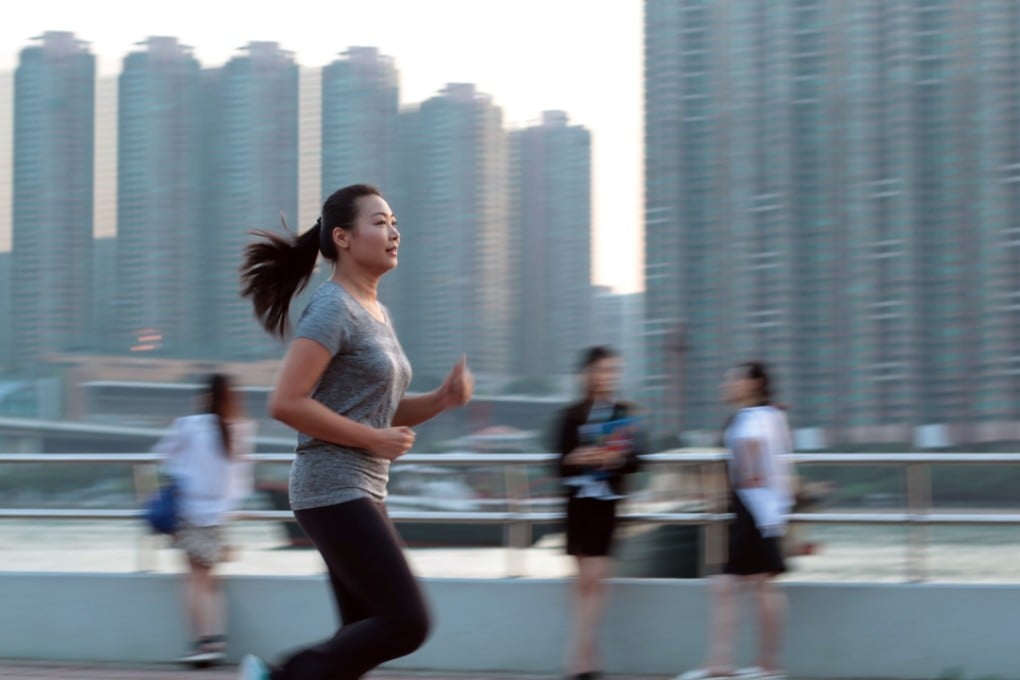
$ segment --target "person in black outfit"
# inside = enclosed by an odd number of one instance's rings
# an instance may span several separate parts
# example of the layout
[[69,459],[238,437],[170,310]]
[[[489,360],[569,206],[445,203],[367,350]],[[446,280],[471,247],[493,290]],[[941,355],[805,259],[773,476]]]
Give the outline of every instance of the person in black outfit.
[[567,553],[577,559],[577,570],[574,630],[567,661],[568,673],[574,678],[586,680],[595,677],[597,665],[596,640],[605,598],[605,580],[609,572],[618,501],[624,496],[624,476],[638,469],[640,449],[638,431],[632,426],[620,429],[608,442],[590,432],[594,425],[633,417],[637,411],[633,405],[619,401],[616,396],[620,373],[620,360],[612,348],[594,347],[584,353],[580,366],[585,392],[583,400],[565,409],[560,418],[558,432],[559,472],[567,492],[566,525]]

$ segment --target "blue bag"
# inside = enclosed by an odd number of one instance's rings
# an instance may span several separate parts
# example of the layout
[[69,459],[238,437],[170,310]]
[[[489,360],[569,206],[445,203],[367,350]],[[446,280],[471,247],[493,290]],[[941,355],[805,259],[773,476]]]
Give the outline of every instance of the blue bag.
[[144,510],[144,516],[154,533],[173,535],[177,531],[179,522],[178,504],[179,490],[177,483],[172,480],[161,486],[159,490],[147,503]]

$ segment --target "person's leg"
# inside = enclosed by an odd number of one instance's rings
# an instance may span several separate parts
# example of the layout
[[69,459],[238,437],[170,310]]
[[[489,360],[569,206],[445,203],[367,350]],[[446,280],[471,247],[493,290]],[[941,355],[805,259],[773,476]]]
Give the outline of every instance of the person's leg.
[[329,580],[334,597],[337,610],[338,618],[342,625],[348,625],[369,617],[369,613],[363,604],[359,599],[358,594],[345,584],[334,567],[327,564]]
[[204,592],[206,587],[204,582],[209,568],[188,557],[188,569],[185,586],[185,604],[189,626],[194,640],[198,641],[206,634],[206,618]]
[[787,606],[786,595],[773,576],[765,574],[752,576],[759,623],[759,649],[758,666],[767,671],[779,671],[782,667],[781,658],[782,634],[786,618]]
[[203,648],[211,651],[220,652],[224,650],[225,646],[226,603],[219,575],[215,572],[215,568],[210,566],[206,569],[201,591],[204,605],[203,614],[203,626],[199,637],[203,642]]
[[190,628],[194,642],[192,650],[180,657],[180,661],[191,664],[206,665],[220,661],[225,647],[225,638],[222,634],[224,619],[224,603],[219,581],[212,567],[196,555],[188,555],[188,569],[185,582],[185,604]]
[[572,674],[581,674],[598,670],[598,638],[606,597],[605,579],[609,576],[610,558],[603,556],[577,556],[577,565],[578,571],[575,590],[575,622],[571,657],[569,661],[569,669]]
[[729,574],[722,574],[713,578],[711,583],[709,655],[705,667],[712,675],[725,675],[733,673],[735,667],[734,658],[735,636],[736,632],[737,578]]
[[428,612],[418,584],[405,559],[390,520],[376,503],[365,498],[328,507],[297,511],[295,515],[306,533],[313,541],[329,567],[335,596],[344,621],[339,631],[330,639],[295,654],[273,673],[274,680],[343,680],[359,678],[381,663],[413,652],[425,641],[429,628]]

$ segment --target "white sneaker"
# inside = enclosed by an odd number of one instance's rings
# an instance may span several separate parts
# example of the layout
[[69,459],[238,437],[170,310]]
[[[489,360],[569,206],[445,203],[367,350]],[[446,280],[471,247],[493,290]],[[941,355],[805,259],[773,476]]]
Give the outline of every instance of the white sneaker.
[[726,674],[718,675],[711,673],[709,669],[703,668],[699,668],[690,670],[675,677],[674,680],[744,680],[735,674]]
[[740,680],[788,680],[785,672],[777,670],[775,671],[766,671],[760,667],[755,666],[737,670],[737,675]]
[[203,668],[220,663],[223,659],[224,655],[222,651],[204,651],[197,649],[180,657],[178,661],[183,664]]
[[244,657],[239,668],[238,680],[269,680],[270,675],[268,667],[263,660],[256,656],[249,654]]

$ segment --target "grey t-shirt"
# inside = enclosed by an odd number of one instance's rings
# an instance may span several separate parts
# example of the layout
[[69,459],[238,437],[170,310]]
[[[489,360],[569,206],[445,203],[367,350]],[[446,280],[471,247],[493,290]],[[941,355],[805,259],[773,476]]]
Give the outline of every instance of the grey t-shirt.
[[[312,395],[314,399],[347,418],[378,428],[389,427],[411,379],[411,368],[390,323],[377,320],[340,285],[330,280],[320,286],[298,321],[295,337],[310,339],[324,346],[333,355]],[[291,507],[296,510],[320,507],[366,497],[379,501],[385,500],[390,462],[360,449],[344,447],[299,433],[296,458],[291,469],[289,491]]]

